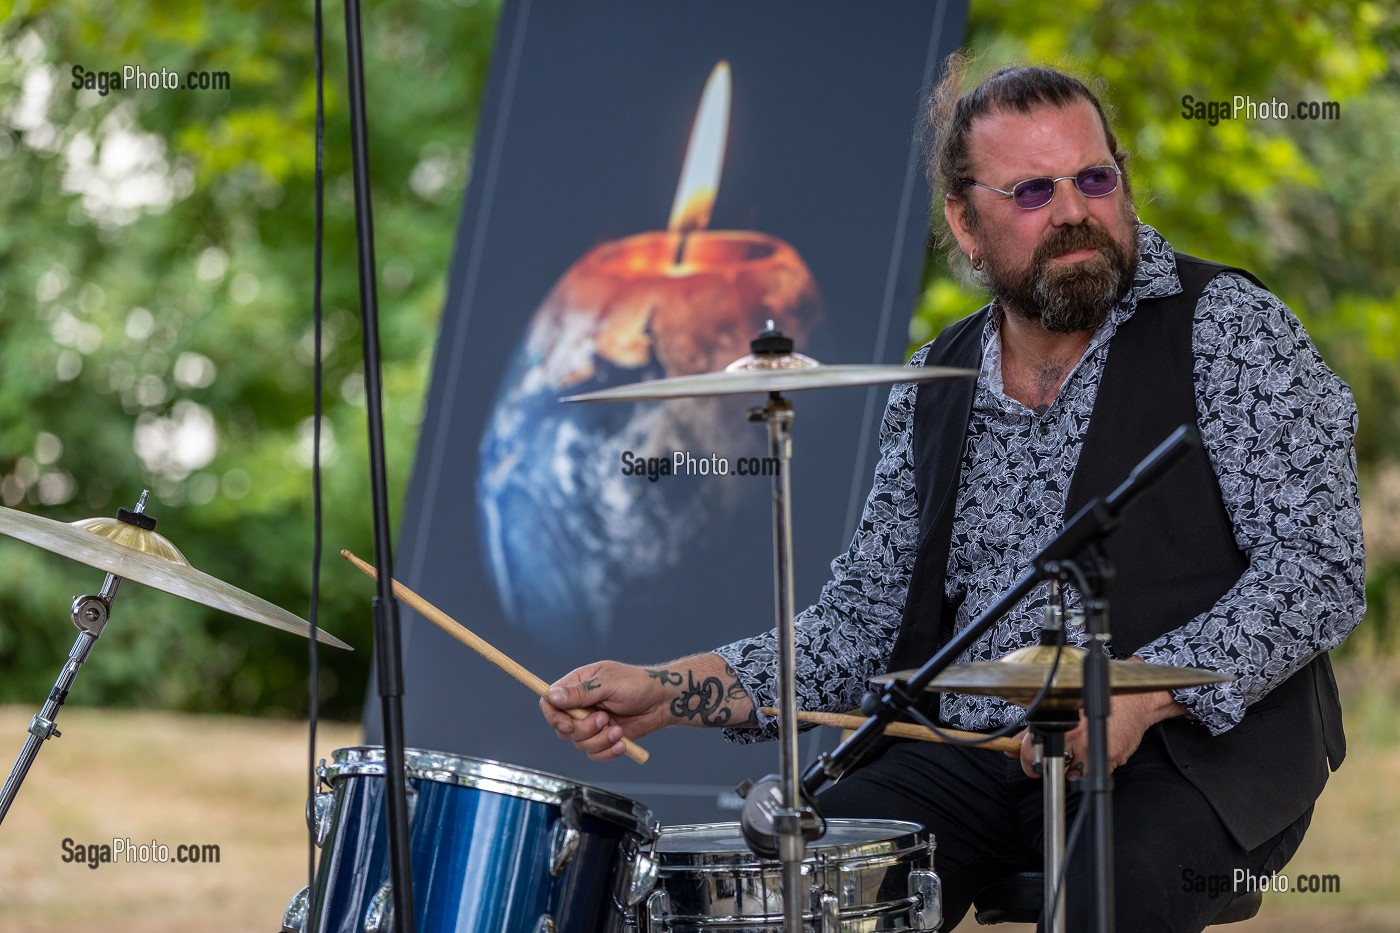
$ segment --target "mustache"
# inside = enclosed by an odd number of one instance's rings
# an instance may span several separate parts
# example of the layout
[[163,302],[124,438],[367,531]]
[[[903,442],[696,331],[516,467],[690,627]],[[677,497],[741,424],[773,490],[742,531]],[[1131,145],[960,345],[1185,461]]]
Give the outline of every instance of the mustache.
[[1082,249],[1097,249],[1102,253],[1113,255],[1117,245],[1107,231],[1099,226],[1085,223],[1053,230],[1038,246],[1033,257],[1033,264],[1041,265],[1059,256]]

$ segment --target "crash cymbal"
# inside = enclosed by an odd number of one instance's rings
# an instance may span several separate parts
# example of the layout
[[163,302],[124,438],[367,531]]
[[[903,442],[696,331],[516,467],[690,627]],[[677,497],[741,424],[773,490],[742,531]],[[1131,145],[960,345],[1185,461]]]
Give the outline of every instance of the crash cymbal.
[[795,368],[742,369],[674,377],[629,384],[566,397],[567,402],[602,401],[644,401],[831,388],[931,381],[960,378],[975,378],[976,370],[944,367],[910,367],[899,365],[832,365],[814,364]]
[[[947,668],[930,683],[927,689],[933,691],[998,696],[1020,706],[1028,706],[1045,684],[1057,650],[1054,646],[1036,645],[1015,650],[997,661],[968,663]],[[1201,669],[1111,659],[1109,663],[1110,690],[1115,694],[1140,693],[1197,686],[1234,680],[1232,676]],[[1078,707],[1083,690],[1083,660],[1086,650],[1077,646],[1065,646],[1046,700],[1057,706]],[[910,670],[880,675],[872,679],[883,684],[896,679],[907,680],[916,672]]]
[[[4,534],[122,578],[139,582],[174,595],[308,638],[311,626],[299,617],[263,599],[239,589],[191,566],[177,548],[156,532],[114,519],[95,518],[67,524],[0,506],[0,533]],[[317,641],[352,651],[349,645],[318,628]]]

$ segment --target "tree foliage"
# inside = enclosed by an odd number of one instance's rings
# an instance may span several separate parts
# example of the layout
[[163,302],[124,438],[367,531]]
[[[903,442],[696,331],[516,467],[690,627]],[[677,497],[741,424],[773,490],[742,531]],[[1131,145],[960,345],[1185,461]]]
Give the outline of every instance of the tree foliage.
[[[149,487],[160,527],[199,568],[305,616],[311,582],[312,208],[314,86],[312,7],[253,0],[201,3],[32,2],[0,11],[0,503],[62,520],[111,514]],[[1049,60],[1101,78],[1128,149],[1142,216],[1185,250],[1254,269],[1296,308],[1363,406],[1362,458],[1369,475],[1399,456],[1396,308],[1400,125],[1395,6],[1286,0],[1229,5],[977,0],[968,43],[989,65],[1017,59]],[[498,9],[492,0],[373,3],[363,13],[392,515],[407,481]],[[320,622],[361,649],[351,656],[323,650],[324,696],[333,715],[357,714],[370,657],[369,582],[333,555],[342,547],[372,555],[342,11],[326,9],[325,558]],[[298,639],[129,583],[74,693],[75,702],[298,714],[304,707],[305,646]],[[69,597],[99,587],[100,572],[9,540],[0,540],[0,700],[36,704],[47,692],[75,635],[66,620]],[[1205,123],[1181,118],[1181,97],[1339,101],[1342,120]],[[73,89],[75,65],[85,74],[133,67],[228,74],[227,91]],[[912,332],[916,342],[981,302],[948,276],[934,260]],[[1395,587],[1397,554],[1372,555],[1380,588]]]
[[[202,570],[306,616],[310,592],[314,109],[312,8],[268,3],[88,2],[28,4],[9,15],[0,42],[0,336],[5,348],[0,393],[0,494],[5,505],[67,521],[130,507],[145,487],[160,529]],[[406,482],[496,14],[494,6],[427,2],[364,11],[390,493],[397,504]],[[339,6],[326,10],[325,442],[325,559],[320,623],[361,649],[352,655],[323,649],[324,694],[331,714],[356,716],[370,661],[370,582],[335,555],[342,546],[373,557],[342,19]],[[288,635],[128,583],[73,695],[78,702],[292,712],[304,707],[306,644]],[[75,635],[66,619],[69,596],[100,587],[100,572],[11,542],[0,563],[0,699],[35,702],[45,696]],[[227,72],[228,91],[73,89],[75,65],[85,74],[124,69]]]

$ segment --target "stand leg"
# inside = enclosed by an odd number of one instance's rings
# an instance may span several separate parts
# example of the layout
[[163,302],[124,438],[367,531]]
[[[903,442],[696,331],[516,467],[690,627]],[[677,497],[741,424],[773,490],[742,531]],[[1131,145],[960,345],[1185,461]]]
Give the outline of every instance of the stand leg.
[[80,667],[86,660],[97,637],[86,630],[81,632],[71,651],[68,659],[41,711],[32,719],[28,728],[29,736],[0,792],[0,823],[2,823],[44,741],[60,734],[55,726],[55,720],[59,709],[64,701]]

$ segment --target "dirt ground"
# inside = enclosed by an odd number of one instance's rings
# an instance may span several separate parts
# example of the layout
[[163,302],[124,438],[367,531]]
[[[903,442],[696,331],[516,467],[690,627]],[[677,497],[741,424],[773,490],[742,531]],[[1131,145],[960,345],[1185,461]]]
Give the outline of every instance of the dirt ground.
[[[245,719],[69,708],[60,717],[61,738],[46,743],[0,831],[0,930],[4,933],[136,933],[276,931],[288,900],[305,883],[307,852],[303,818],[307,757],[305,724]],[[1231,929],[1246,931],[1396,931],[1400,923],[1400,744],[1393,740],[1394,696],[1388,691],[1351,706],[1352,744],[1346,766],[1334,777],[1318,807],[1311,832],[1286,874],[1337,875],[1341,891],[1325,894],[1293,892],[1268,894],[1260,917]],[[168,846],[171,862],[99,863],[96,868],[75,859],[79,849],[119,840]],[[0,707],[0,753],[6,773],[22,743],[33,708]],[[359,741],[358,726],[335,724],[321,727],[319,757]],[[218,861],[193,864],[173,861],[177,845],[218,846]],[[980,929],[969,918],[958,929]],[[1032,928],[1006,925],[1008,933]]]

